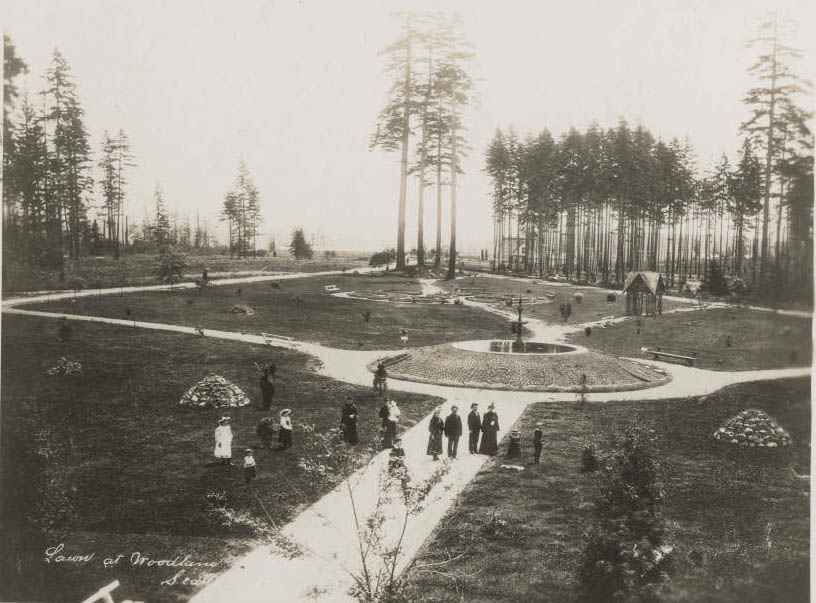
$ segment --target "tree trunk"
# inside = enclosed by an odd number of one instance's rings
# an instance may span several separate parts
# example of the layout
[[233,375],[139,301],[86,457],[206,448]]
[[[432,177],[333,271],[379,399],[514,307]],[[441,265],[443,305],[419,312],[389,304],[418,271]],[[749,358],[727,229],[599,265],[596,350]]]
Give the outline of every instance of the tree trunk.
[[410,79],[411,41],[409,32],[406,43],[405,82],[402,133],[399,205],[396,270],[405,270],[405,224],[408,159],[410,112],[410,95],[411,88]]

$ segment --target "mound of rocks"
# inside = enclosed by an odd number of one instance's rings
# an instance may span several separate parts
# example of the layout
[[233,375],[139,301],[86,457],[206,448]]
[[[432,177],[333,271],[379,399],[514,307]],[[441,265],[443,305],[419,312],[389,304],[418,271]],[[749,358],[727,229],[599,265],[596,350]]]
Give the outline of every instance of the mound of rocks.
[[792,445],[792,438],[775,420],[762,410],[754,409],[748,409],[731,418],[713,434],[716,439],[732,444],[747,447],[755,447],[774,448]]
[[206,377],[188,389],[181,399],[179,404],[203,408],[238,407],[248,405],[250,401],[246,394],[236,385],[220,375],[212,374]]
[[64,357],[60,357],[55,366],[47,370],[46,373],[51,376],[55,375],[59,375],[82,374],[82,365],[78,362],[69,361]]
[[238,305],[233,305],[230,311],[231,313],[249,315],[254,315],[255,311],[250,307],[246,305],[236,304]]

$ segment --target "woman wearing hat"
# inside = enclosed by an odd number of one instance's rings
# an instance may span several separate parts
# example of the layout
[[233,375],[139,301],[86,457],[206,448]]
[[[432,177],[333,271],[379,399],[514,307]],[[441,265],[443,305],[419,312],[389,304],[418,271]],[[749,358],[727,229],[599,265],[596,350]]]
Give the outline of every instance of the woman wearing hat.
[[352,446],[358,444],[357,421],[357,406],[349,395],[342,409],[341,418],[341,424],[344,441]]
[[439,455],[442,454],[442,436],[444,429],[444,423],[440,416],[440,410],[438,407],[434,412],[429,424],[429,439],[427,449],[427,454],[433,456],[433,460],[439,460]]
[[279,441],[283,450],[292,446],[292,425],[290,416],[291,412],[290,409],[283,409],[280,413],[280,422]]
[[232,456],[231,447],[233,436],[230,424],[230,418],[227,416],[223,416],[219,419],[217,428],[215,430],[215,443],[214,456],[224,464],[228,465],[232,465],[231,458]]
[[386,419],[384,419],[385,431],[384,435],[383,448],[389,448],[393,447],[397,434],[397,425],[400,414],[401,414],[394,399],[389,401],[387,406],[388,410],[388,414]]
[[484,415],[482,421],[482,437],[479,452],[482,454],[494,455],[498,454],[497,433],[499,429],[498,417],[495,411],[495,406],[492,402],[488,407],[488,411]]

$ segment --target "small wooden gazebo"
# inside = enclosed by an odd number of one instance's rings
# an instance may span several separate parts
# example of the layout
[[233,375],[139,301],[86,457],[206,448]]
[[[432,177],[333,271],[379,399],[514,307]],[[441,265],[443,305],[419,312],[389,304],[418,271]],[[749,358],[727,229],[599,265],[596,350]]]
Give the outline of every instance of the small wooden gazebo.
[[664,280],[658,272],[641,271],[628,273],[625,280],[623,291],[626,297],[626,315],[653,315],[662,314],[662,298],[666,288]]

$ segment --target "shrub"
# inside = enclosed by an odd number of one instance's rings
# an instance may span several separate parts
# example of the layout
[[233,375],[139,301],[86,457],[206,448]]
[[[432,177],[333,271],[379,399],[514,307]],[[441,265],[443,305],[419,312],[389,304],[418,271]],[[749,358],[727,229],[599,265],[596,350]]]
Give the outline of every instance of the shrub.
[[616,301],[616,294],[614,293],[607,293],[606,297],[606,301],[610,303]]
[[574,298],[577,304],[581,304],[584,296],[582,292],[577,292],[574,294]]
[[587,337],[590,337],[592,333],[592,327],[588,326],[586,328],[585,326],[584,332]]
[[664,532],[658,509],[664,495],[658,476],[659,465],[655,459],[649,432],[631,425],[617,440],[610,464],[602,476],[595,506],[597,517],[596,524],[587,536],[578,570],[578,578],[582,601],[655,601],[669,578],[672,547],[663,543]]
[[717,296],[729,295],[729,289],[728,284],[719,262],[712,261],[709,264],[707,272],[703,283],[702,288],[706,293]]
[[559,309],[561,315],[565,322],[569,319],[572,311],[571,308],[571,304],[569,302],[560,304]]
[[594,472],[599,468],[600,464],[596,448],[592,442],[585,444],[582,451],[581,462],[581,472],[584,473]]

